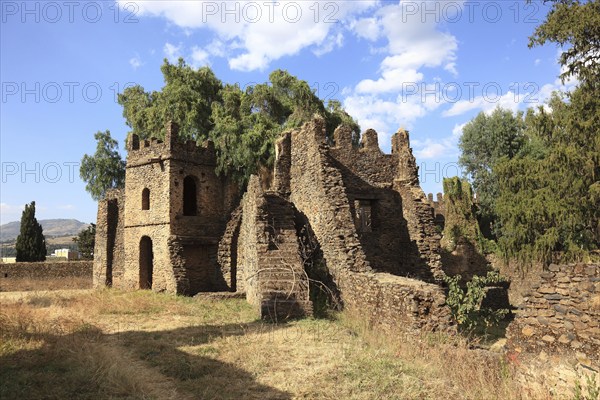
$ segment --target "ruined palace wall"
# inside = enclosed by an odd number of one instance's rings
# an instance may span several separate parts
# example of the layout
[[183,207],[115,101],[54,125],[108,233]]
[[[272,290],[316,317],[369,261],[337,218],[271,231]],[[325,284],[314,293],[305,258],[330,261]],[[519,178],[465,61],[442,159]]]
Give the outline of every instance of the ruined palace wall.
[[244,283],[248,301],[259,309],[261,317],[273,320],[312,314],[312,306],[309,299],[308,282],[299,253],[295,224],[295,215],[293,206],[283,198],[272,192],[264,193],[256,176],[252,176],[242,202],[243,216],[240,230],[238,263],[243,271]]
[[[385,154],[380,150],[377,133],[372,129],[367,130],[363,135],[363,139],[360,147],[354,147],[350,141],[348,136],[353,134],[343,127],[339,127],[334,134],[335,146],[330,148],[329,153],[350,171],[360,180],[352,185],[360,187],[363,181],[375,187],[390,187],[397,175],[398,161],[394,155],[389,154]],[[351,177],[346,180],[352,184]]]
[[417,277],[431,281],[431,274],[428,264],[421,259],[417,245],[411,239],[406,219],[403,214],[403,202],[399,193],[392,188],[400,165],[397,154],[386,155],[380,150],[376,131],[370,129],[363,133],[360,147],[353,146],[351,142],[352,132],[340,126],[334,133],[336,147],[329,148],[329,153],[335,161],[335,165],[341,173],[348,197],[351,214],[356,217],[362,204],[369,204],[370,228],[366,231],[361,231],[357,216],[357,229],[363,250],[372,268],[379,272],[388,272],[396,275]]
[[124,269],[124,194],[123,189],[115,189],[107,192],[104,199],[101,199],[98,203],[98,207],[94,253],[93,270],[93,286],[96,288],[107,286],[121,287]]
[[[124,245],[125,255],[124,270],[122,282],[118,287],[125,289],[140,289],[141,253],[141,242],[143,237],[149,237],[152,243],[152,289],[156,291],[165,290],[175,292],[176,288],[169,254],[168,241],[170,234],[170,202],[171,190],[169,172],[172,166],[171,161],[164,154],[168,151],[165,143],[153,139],[144,141],[139,149],[131,149],[128,154],[126,172],[125,197]],[[145,189],[149,190],[149,209],[143,209],[143,193]]]
[[[154,225],[169,224],[170,220],[170,206],[169,202],[170,194],[170,189],[168,172],[170,167],[170,161],[167,160],[160,163],[151,161],[152,157],[134,162],[129,161],[134,156],[130,154],[126,169],[125,190],[125,228]],[[149,209],[145,210],[142,209],[142,196],[144,189],[149,189]]]
[[594,365],[600,372],[600,265],[592,264],[577,264],[559,265],[551,264],[547,270],[542,272],[538,281],[525,298],[520,311],[509,327],[507,334],[510,348],[539,355],[542,351],[547,354],[555,354],[575,359],[580,362]]
[[334,273],[343,270],[372,271],[362,250],[357,234],[341,172],[334,166],[334,161],[327,153],[328,148],[325,142],[325,128],[323,119],[313,119],[300,130],[292,132],[291,153],[290,185],[291,191],[290,200],[307,218],[320,243],[322,249],[327,259],[328,268]]
[[258,228],[256,224],[256,216],[258,212],[258,206],[257,201],[261,200],[260,194],[262,192],[258,186],[249,184],[241,204],[243,212],[239,231],[237,251],[237,265],[238,287],[246,292],[247,299],[249,303],[257,307],[259,306],[260,300],[257,288],[255,275],[259,268],[258,245]]
[[301,213],[305,215],[320,244],[326,264],[340,293],[345,307],[367,319],[371,324],[379,326],[384,329],[408,329],[417,328],[444,329],[450,327],[450,311],[444,304],[445,297],[441,288],[435,285],[393,275],[373,272],[366,259],[357,236],[341,172],[335,165],[335,161],[328,153],[328,148],[325,143],[324,124],[322,120],[316,119],[303,126],[302,131],[292,132],[291,152],[292,156],[290,185],[291,191],[290,199]]
[[[402,199],[402,205],[403,215],[406,219],[411,239],[416,245],[422,261],[427,264],[435,281],[440,282],[444,274],[442,270],[440,241],[441,237],[435,226],[433,209],[419,183],[418,168],[410,146],[408,132],[401,129],[392,137],[392,154],[396,155],[399,161],[399,165],[394,183],[394,189],[399,192]],[[426,276],[420,276],[421,279],[431,280]]]
[[445,305],[446,297],[444,291],[440,286],[413,279],[393,275],[385,273],[364,273],[346,272],[341,287],[344,302],[357,316],[366,320],[370,326],[375,326],[389,333],[400,331],[453,331],[454,327],[450,309]]
[[231,217],[227,224],[225,231],[219,242],[218,249],[218,260],[220,271],[223,281],[224,286],[222,290],[245,292],[244,279],[239,279],[238,276],[241,278],[242,275],[238,265],[237,253],[240,231],[240,227],[242,220],[242,206],[241,204],[231,213]]

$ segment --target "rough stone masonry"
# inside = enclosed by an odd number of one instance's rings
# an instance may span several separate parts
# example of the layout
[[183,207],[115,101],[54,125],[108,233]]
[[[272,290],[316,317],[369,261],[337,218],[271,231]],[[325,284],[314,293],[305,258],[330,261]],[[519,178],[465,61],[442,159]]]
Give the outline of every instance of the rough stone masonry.
[[179,142],[177,125],[168,123],[165,140],[141,140],[134,134],[129,141],[124,189],[111,192],[99,203],[94,268],[95,287],[107,285],[125,289],[149,289],[188,295],[210,291],[242,291],[263,317],[277,319],[311,314],[313,309],[309,293],[313,284],[301,232],[309,232],[311,242],[319,254],[317,262],[328,271],[330,290],[344,307],[358,311],[374,324],[386,328],[445,329],[452,324],[441,284],[440,236],[435,227],[433,208],[419,185],[418,170],[409,142],[409,133],[401,129],[392,137],[392,154],[383,154],[379,147],[377,133],[371,129],[364,133],[360,146],[353,146],[349,129],[340,126],[334,133],[333,143],[328,142],[323,118],[317,117],[299,129],[283,133],[276,144],[276,159],[271,181],[252,176],[244,197],[239,196],[237,184],[227,176],[215,174],[215,152],[212,143]]

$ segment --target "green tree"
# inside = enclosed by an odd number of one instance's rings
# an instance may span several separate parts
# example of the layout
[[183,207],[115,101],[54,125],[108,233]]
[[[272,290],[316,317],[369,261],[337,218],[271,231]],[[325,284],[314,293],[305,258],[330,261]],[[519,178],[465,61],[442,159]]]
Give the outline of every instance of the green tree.
[[530,39],[529,46],[532,47],[545,44],[549,42],[559,44],[564,50],[560,57],[560,63],[564,68],[564,73],[560,76],[564,79],[575,76],[581,81],[590,82],[596,80],[600,75],[600,2],[596,0],[587,1],[573,0],[551,0],[553,4],[543,23],[537,27]]
[[282,70],[272,71],[267,83],[251,85],[242,90],[239,85],[222,84],[208,67],[195,70],[180,59],[177,64],[171,64],[166,60],[161,68],[166,84],[160,91],[148,93],[140,86],[128,87],[119,97],[119,102],[123,107],[123,114],[131,131],[143,138],[153,137],[164,138],[164,125],[169,119],[179,124],[181,137],[201,141],[209,138],[214,142],[217,155],[217,172],[232,175],[242,184],[246,183],[249,176],[255,173],[262,167],[271,167],[274,160],[274,142],[282,131],[298,127],[309,120],[315,113],[324,116],[327,124],[327,134],[332,137],[334,129],[341,124],[347,124],[353,131],[356,144],[360,133],[360,127],[343,109],[339,102],[331,101],[326,107],[307,83]]
[[80,232],[73,240],[77,244],[80,254],[83,259],[93,259],[94,255],[95,238],[96,230],[96,226],[93,222],[88,227]]
[[516,257],[526,261],[534,259],[551,262],[554,252],[560,251],[566,259],[579,259],[585,257],[588,251],[600,247],[600,17],[600,1],[555,0],[546,18],[530,38],[530,47],[553,42],[564,48],[559,61],[563,68],[562,80],[572,77],[579,79],[579,86],[571,93],[553,96],[546,107],[529,110],[525,119],[527,141],[521,152],[512,159],[504,159],[497,164],[495,171],[499,184],[499,194],[496,210],[501,221],[502,232],[499,244],[506,257]]
[[230,174],[238,178],[244,184],[250,175],[256,173],[260,167],[271,167],[274,160],[274,142],[282,131],[299,127],[317,114],[322,116],[326,119],[328,137],[332,138],[334,129],[343,124],[350,126],[354,134],[354,139],[357,144],[361,128],[343,109],[339,101],[329,101],[327,108],[306,82],[298,79],[286,71],[276,70],[270,74],[268,83],[251,86],[242,91],[237,85],[225,85],[221,92],[221,101],[213,103],[212,117],[215,125],[210,134],[218,154],[218,171]]
[[16,262],[30,262],[45,261],[46,257],[46,245],[42,227],[35,217],[35,201],[32,201],[29,205],[25,205],[25,208],[22,214],[21,220],[20,233],[16,240],[15,249],[16,247]]
[[500,221],[501,231],[499,244],[506,258],[518,258],[524,261],[539,260],[548,263],[552,261],[554,252],[561,252],[566,259],[582,259],[588,251],[598,247],[600,236],[600,184],[598,180],[598,155],[600,151],[599,130],[589,129],[583,122],[589,120],[586,116],[592,109],[599,110],[597,105],[590,107],[590,97],[583,87],[579,87],[569,97],[569,102],[556,93],[549,102],[551,113],[540,107],[536,110],[529,110],[526,119],[526,144],[517,156],[511,159],[505,158],[496,164],[494,172],[499,184],[499,194],[496,205],[496,212]]
[[513,158],[523,145],[523,134],[524,126],[523,115],[520,111],[515,115],[509,110],[496,108],[490,116],[482,112],[463,127],[463,134],[459,141],[459,147],[461,151],[459,162],[465,172],[471,179],[478,203],[478,211],[483,233],[490,237],[491,228],[497,221],[495,210],[495,202],[498,195],[498,183],[493,171],[494,165],[503,157]]
[[94,200],[99,200],[104,197],[107,190],[114,188],[119,188],[124,186],[125,174],[125,161],[122,160],[118,150],[118,145],[117,141],[111,138],[110,131],[100,132],[99,130],[94,136],[97,142],[96,153],[92,156],[85,154],[81,160],[80,173],[80,177],[86,184],[86,189],[91,195]]
[[211,114],[213,102],[221,100],[219,93],[222,88],[221,82],[208,67],[203,67],[197,70],[187,65],[181,57],[176,64],[171,64],[165,59],[161,69],[164,78],[165,84],[161,91],[145,92],[144,88],[139,85],[126,88],[118,97],[118,102],[123,108],[123,114],[127,124],[131,129],[130,133],[138,134],[143,140],[151,137],[164,138],[166,122],[172,121],[178,124],[180,128],[179,135],[185,139],[200,140],[205,140],[214,125]]

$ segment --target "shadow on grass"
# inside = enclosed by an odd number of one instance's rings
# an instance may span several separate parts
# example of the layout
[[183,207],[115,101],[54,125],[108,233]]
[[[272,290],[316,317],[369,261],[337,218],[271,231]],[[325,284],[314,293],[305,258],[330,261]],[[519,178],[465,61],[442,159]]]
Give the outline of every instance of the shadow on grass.
[[[211,358],[210,354],[219,350],[207,345],[219,338],[238,337],[243,341],[252,340],[245,336],[251,333],[268,335],[282,326],[257,323],[244,324],[204,325],[149,332],[124,329],[117,333],[105,334],[92,324],[78,327],[76,332],[37,332],[16,335],[12,332],[0,332],[4,356],[0,356],[0,399],[64,399],[68,398],[87,399],[111,398],[238,399],[291,399],[289,393],[258,383],[254,375],[234,365]],[[17,340],[38,348],[10,351],[11,342]],[[182,347],[188,347],[189,351],[183,351]]]

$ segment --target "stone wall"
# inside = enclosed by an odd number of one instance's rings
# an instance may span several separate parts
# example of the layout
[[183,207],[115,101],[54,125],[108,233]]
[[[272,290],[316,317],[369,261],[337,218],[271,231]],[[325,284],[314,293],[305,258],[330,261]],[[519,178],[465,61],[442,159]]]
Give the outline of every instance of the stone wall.
[[[412,243],[416,243],[420,257],[427,263],[436,282],[441,282],[443,275],[440,254],[440,242],[441,236],[437,231],[434,220],[433,210],[420,186],[418,168],[410,146],[409,133],[401,128],[392,138],[392,153],[397,159],[399,165],[393,187],[400,193],[403,203],[402,211],[407,223]],[[426,276],[421,278],[428,279]]]
[[[340,135],[338,131],[336,143],[338,150],[331,151],[325,140],[324,122],[320,119],[314,119],[300,130],[291,133],[290,200],[306,219],[320,246],[324,261],[340,294],[344,307],[366,317],[372,324],[387,328],[414,328],[447,329],[451,326],[449,309],[444,305],[445,297],[443,290],[437,285],[380,272],[375,272],[361,242],[349,200],[351,196],[346,186],[348,182],[351,189],[359,187],[360,182],[369,180],[373,188],[380,184],[385,191],[393,182],[384,183],[401,172],[392,164],[401,161],[395,157],[384,157],[376,146],[376,135],[371,132],[364,141],[362,153],[367,155],[346,156],[342,154]],[[375,166],[362,172],[360,167],[351,168],[345,163],[352,162],[351,157],[361,158],[388,159],[389,171],[374,175]],[[418,200],[412,199],[413,218],[419,218],[419,208],[415,204]],[[430,249],[430,243],[414,243],[419,246]],[[345,144],[347,151],[358,151]],[[404,207],[395,211],[401,215],[404,211]],[[422,222],[414,220],[414,226],[420,226]],[[348,167],[345,173],[339,165]],[[424,235],[429,230],[420,228]],[[384,163],[381,171],[387,170]]]
[[244,292],[244,283],[243,279],[238,280],[238,266],[237,253],[239,236],[242,219],[242,208],[241,203],[232,213],[218,246],[218,261],[223,279],[223,285],[222,290]]
[[[383,154],[379,147],[377,132],[369,128],[363,135],[360,148],[353,147],[351,141],[352,132],[346,128],[340,127],[334,133],[336,145],[328,151],[334,162],[334,166],[340,171],[345,188],[351,213],[354,217],[354,222],[362,248],[371,267],[377,271],[432,280],[432,275],[426,260],[420,257],[417,243],[411,239],[406,218],[403,213],[403,200],[398,192],[392,187],[400,165],[397,156],[389,154]],[[361,230],[360,213],[365,204],[368,208],[369,226]]]
[[445,226],[445,211],[446,213],[444,194],[438,192],[434,201],[434,196],[431,192],[427,195],[428,201],[433,210],[434,219],[436,226],[440,227],[443,230]]
[[124,268],[124,190],[112,190],[107,192],[106,197],[98,202],[98,210],[96,228],[93,269],[93,286],[97,288],[107,286],[121,287],[122,283]]
[[8,264],[0,263],[0,291],[39,290],[70,289],[86,289],[92,287],[92,273],[93,265],[92,261],[67,261],[63,262],[21,262]]
[[559,265],[551,264],[541,275],[537,284],[533,285],[531,290],[525,298],[515,319],[507,329],[508,349],[515,355],[534,363],[537,362],[546,363],[551,360],[553,364],[583,365],[591,370],[600,371],[600,265],[586,264],[577,264]]
[[384,273],[359,273],[347,272],[339,284],[347,309],[368,321],[370,325],[380,328],[389,333],[397,332],[398,330],[407,331],[454,331],[450,309],[445,305],[446,297],[444,291],[440,286],[416,280]]
[[259,309],[262,318],[276,320],[312,314],[312,305],[309,298],[308,281],[299,252],[295,223],[295,211],[292,205],[274,192],[263,193],[257,176],[252,176],[248,186],[248,190],[242,201],[243,215],[238,243],[238,253],[237,260],[246,291],[248,301]]

